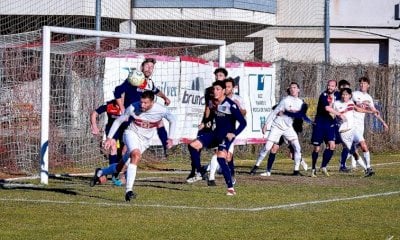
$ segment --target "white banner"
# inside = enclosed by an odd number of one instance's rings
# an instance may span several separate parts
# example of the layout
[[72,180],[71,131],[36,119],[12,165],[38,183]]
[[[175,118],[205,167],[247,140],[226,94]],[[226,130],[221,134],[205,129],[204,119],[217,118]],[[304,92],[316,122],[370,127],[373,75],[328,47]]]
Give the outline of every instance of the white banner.
[[[214,80],[213,72],[215,68],[213,63],[201,59],[188,57],[177,57],[151,56],[157,60],[152,78],[156,85],[171,101],[169,108],[171,112],[177,116],[178,122],[177,132],[178,140],[182,142],[186,142],[197,137],[197,127],[201,120],[205,108],[204,95],[205,89],[210,86]],[[245,101],[247,113],[246,117],[247,123],[247,127],[237,138],[237,144],[256,143],[260,143],[264,142],[264,137],[261,132],[261,127],[275,102],[275,69],[271,64],[265,63],[259,63],[246,62],[242,63],[227,63],[226,66],[230,77],[234,78],[238,86],[235,93],[240,95]],[[115,87],[124,81],[128,74],[128,68],[136,68],[140,69],[140,64],[144,60],[144,56],[130,56],[128,57],[107,57],[105,66],[104,95],[105,100],[109,100],[113,98],[113,91]],[[151,143],[159,146],[160,142],[157,136]],[[157,98],[158,102],[163,103],[163,99]],[[165,121],[168,130],[167,122]]]

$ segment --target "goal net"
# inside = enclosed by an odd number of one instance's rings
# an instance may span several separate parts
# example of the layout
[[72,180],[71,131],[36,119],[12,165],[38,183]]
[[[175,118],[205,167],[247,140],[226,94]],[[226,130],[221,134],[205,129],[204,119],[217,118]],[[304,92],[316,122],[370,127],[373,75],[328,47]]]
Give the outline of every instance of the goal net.
[[[181,136],[195,137],[196,126],[200,121],[201,113],[204,108],[200,95],[194,93],[204,91],[204,86],[211,84],[214,65],[224,64],[224,57],[219,62],[209,61],[218,59],[217,53],[224,55],[224,41],[205,39],[176,38],[138,34],[134,35],[66,28],[45,27],[43,31],[37,31],[0,37],[1,70],[0,93],[0,121],[1,125],[0,142],[0,174],[2,178],[21,176],[38,176],[40,168],[42,183],[46,184],[48,175],[66,173],[91,173],[95,167],[108,165],[107,153],[103,152],[101,145],[104,136],[96,137],[91,132],[89,119],[92,111],[113,97],[114,88],[125,80],[131,68],[139,68],[144,58],[151,57],[157,60],[153,77],[157,86],[171,99],[170,109],[178,116],[178,120],[183,128],[179,129]],[[104,129],[106,116],[101,115],[97,126]],[[157,42],[158,48],[148,48],[144,47],[148,41]],[[159,158],[157,148],[148,158]],[[181,105],[182,100],[191,103],[183,109]],[[159,140],[155,139],[152,145],[159,146]],[[205,59],[212,54],[214,59]]]

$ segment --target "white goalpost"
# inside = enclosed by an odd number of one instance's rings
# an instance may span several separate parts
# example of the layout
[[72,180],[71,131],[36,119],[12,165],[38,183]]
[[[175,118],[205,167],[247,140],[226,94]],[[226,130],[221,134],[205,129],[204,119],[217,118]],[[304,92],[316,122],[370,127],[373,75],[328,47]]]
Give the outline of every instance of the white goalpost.
[[51,148],[51,144],[49,144],[50,128],[50,115],[52,110],[51,101],[51,70],[52,64],[51,60],[52,44],[52,34],[80,36],[102,38],[107,38],[131,40],[151,41],[171,43],[193,44],[218,47],[218,64],[221,68],[225,66],[226,43],[224,40],[205,39],[178,37],[160,36],[140,34],[129,34],[114,32],[99,31],[61,27],[45,26],[44,25],[42,35],[42,58],[41,73],[42,77],[41,88],[41,110],[40,133],[40,183],[47,185],[49,180],[49,148]]

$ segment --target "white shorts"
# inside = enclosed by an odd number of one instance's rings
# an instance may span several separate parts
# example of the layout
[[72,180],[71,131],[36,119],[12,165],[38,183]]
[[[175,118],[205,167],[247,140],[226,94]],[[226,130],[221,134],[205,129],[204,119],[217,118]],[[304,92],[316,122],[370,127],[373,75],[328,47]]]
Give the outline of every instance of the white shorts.
[[270,141],[274,143],[279,143],[281,136],[284,136],[285,139],[290,142],[291,141],[298,139],[298,136],[293,127],[290,127],[284,130],[281,129],[273,126],[267,138],[267,141]]
[[351,149],[352,143],[353,145],[354,137],[354,131],[352,130],[347,130],[349,131],[341,132],[340,135],[341,139],[343,144],[349,149]]
[[364,124],[356,124],[354,127],[353,131],[354,137],[354,142],[358,143],[362,141],[365,141],[365,139],[363,135],[364,135]]
[[128,151],[128,153],[130,153],[134,150],[137,149],[139,150],[141,154],[150,146],[150,141],[146,138],[140,136],[135,132],[131,130],[128,129],[124,131],[123,138],[125,144],[126,144]]

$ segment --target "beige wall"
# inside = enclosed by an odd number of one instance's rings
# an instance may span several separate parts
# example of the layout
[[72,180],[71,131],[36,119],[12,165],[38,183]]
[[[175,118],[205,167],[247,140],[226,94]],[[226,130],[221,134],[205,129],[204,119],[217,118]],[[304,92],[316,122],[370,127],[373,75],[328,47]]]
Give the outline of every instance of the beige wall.
[[[342,63],[350,62],[365,63],[379,63],[379,42],[390,37],[398,39],[389,40],[388,64],[399,63],[400,59],[400,29],[399,31],[400,20],[394,20],[394,8],[395,4],[399,4],[400,0],[330,0],[330,20],[331,28],[330,35],[332,42],[330,46],[330,50],[331,62]],[[263,58],[267,61],[275,61],[284,58],[291,61],[323,61],[325,56],[324,47],[324,0],[278,0],[277,17],[277,28],[268,28],[264,30],[250,35],[252,37],[263,37],[264,41]],[[372,42],[367,43],[363,40],[372,40]],[[345,30],[343,27],[349,27]]]
[[400,23],[400,20],[394,20],[394,8],[395,4],[399,4],[400,2],[399,0],[331,0],[330,14],[331,16],[330,20],[332,26],[364,26],[387,27],[398,27]]

